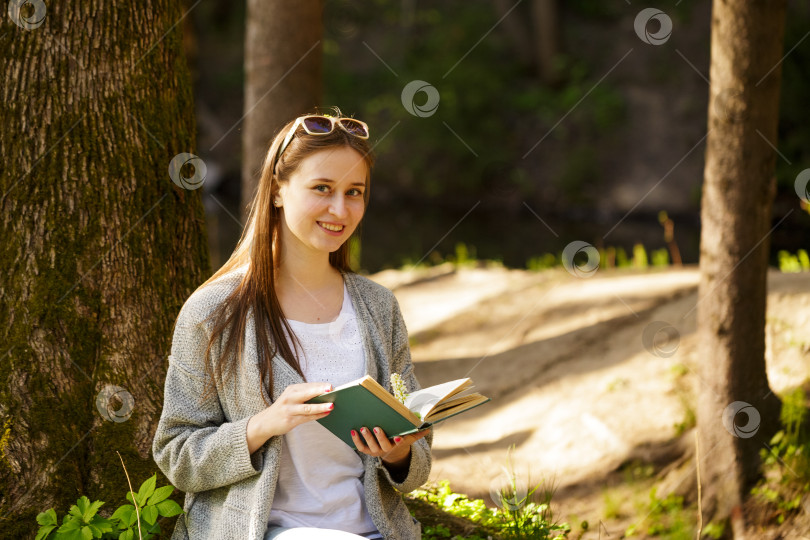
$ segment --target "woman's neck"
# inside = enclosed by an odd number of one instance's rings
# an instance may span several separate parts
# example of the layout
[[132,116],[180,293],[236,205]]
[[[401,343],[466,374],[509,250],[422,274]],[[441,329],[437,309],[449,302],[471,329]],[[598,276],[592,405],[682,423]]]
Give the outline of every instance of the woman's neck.
[[332,287],[341,273],[329,264],[328,255],[315,257],[304,257],[294,253],[286,253],[281,258],[277,271],[277,287],[288,290],[304,290],[312,292]]

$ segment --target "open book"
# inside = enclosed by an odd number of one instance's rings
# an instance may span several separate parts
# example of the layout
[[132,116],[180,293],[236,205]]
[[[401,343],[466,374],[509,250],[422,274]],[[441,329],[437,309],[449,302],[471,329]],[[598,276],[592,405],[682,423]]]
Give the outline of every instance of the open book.
[[352,429],[357,431],[364,426],[369,429],[379,425],[388,438],[414,433],[455,415],[487,402],[491,399],[477,393],[461,394],[473,386],[470,378],[460,379],[421,389],[408,394],[404,405],[399,401],[373,378],[367,375],[361,378],[335,388],[329,392],[308,400],[307,403],[321,403],[334,402],[334,408],[327,416],[317,421],[353,448],[355,446],[350,433]]

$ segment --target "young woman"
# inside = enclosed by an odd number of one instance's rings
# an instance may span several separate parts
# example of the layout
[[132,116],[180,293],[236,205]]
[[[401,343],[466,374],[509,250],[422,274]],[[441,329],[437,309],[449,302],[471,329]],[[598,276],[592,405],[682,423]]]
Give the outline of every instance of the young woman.
[[351,432],[354,448],[348,446],[315,421],[329,414],[331,405],[304,402],[338,385],[369,374],[390,390],[390,375],[398,372],[410,392],[419,388],[411,363],[407,331],[396,299],[391,291],[349,269],[349,239],[357,229],[369,200],[370,172],[373,164],[367,124],[341,115],[336,116],[308,115],[293,120],[280,130],[267,153],[245,231],[230,259],[186,300],[176,320],[164,393],[164,406],[153,442],[154,459],[171,483],[186,494],[183,514],[177,521],[172,540],[270,540],[367,538],[420,539],[420,526],[405,506],[399,493],[413,490],[429,479],[431,432],[390,439],[374,425]]

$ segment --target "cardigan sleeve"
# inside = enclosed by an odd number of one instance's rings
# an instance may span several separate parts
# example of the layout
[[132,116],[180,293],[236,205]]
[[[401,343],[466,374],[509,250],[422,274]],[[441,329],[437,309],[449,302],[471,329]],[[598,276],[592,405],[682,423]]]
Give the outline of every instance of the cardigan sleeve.
[[209,338],[203,324],[195,321],[182,309],[175,328],[164,390],[164,405],[152,444],[154,460],[172,484],[184,492],[200,492],[235,483],[260,472],[260,451],[250,455],[247,444],[247,418],[231,422],[227,420],[216,392],[203,403],[200,398],[203,392],[207,376],[204,370],[204,354]]
[[[432,429],[426,436],[413,443],[411,447],[411,457],[407,473],[401,481],[395,480],[380,458],[378,458],[378,464],[383,470],[386,477],[393,487],[399,491],[405,493],[412,491],[427,482],[432,464],[431,449],[433,434]],[[414,369],[411,359],[407,329],[397,300],[392,293],[393,305],[392,352],[391,373],[399,373],[408,391],[413,392],[421,388],[414,374]]]

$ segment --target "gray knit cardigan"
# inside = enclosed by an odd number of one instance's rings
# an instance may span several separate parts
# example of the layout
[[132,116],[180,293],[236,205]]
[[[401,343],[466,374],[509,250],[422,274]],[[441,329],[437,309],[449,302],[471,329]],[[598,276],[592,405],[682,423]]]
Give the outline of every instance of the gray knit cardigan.
[[[164,405],[152,444],[155,462],[174,486],[185,492],[184,513],[178,517],[172,540],[264,540],[278,477],[282,436],[274,436],[252,454],[248,452],[246,433],[248,420],[266,407],[260,395],[260,376],[252,313],[248,316],[242,369],[233,371],[227,389],[217,380],[217,396],[202,403],[198,402],[206,377],[203,357],[213,323],[200,324],[238,284],[247,266],[226,275],[192,294],[182,307],[175,327],[165,384]],[[390,290],[358,274],[348,272],[343,274],[357,317],[366,352],[366,372],[390,390],[390,372],[398,372],[410,392],[419,388],[411,361],[407,330],[396,299]],[[432,433],[413,444],[409,468],[402,482],[395,481],[380,459],[359,453],[365,468],[363,481],[367,506],[374,523],[385,539],[410,540],[421,538],[420,523],[411,516],[400,494],[412,491],[427,481],[430,472]],[[288,385],[305,381],[277,354],[272,360],[273,378],[273,397],[278,397]],[[218,349],[216,343],[211,350],[212,360]]]

